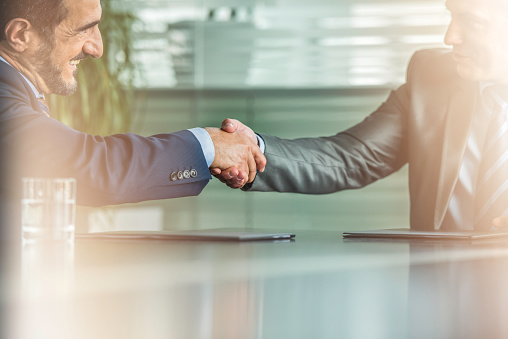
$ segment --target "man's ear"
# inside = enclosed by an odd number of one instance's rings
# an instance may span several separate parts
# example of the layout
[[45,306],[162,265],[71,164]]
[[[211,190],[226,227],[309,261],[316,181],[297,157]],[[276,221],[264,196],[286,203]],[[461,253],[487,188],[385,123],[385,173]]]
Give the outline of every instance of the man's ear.
[[5,28],[5,33],[6,39],[10,47],[17,52],[20,53],[24,52],[29,46],[30,43],[33,38],[33,28],[31,24],[28,20],[20,18],[15,18],[8,22]]

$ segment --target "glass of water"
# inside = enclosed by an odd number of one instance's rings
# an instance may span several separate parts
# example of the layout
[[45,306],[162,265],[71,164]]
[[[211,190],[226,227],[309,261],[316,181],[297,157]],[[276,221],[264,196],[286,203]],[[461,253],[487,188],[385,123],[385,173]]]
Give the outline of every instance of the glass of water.
[[21,225],[22,241],[25,243],[32,243],[40,241],[74,241],[75,224],[76,180],[73,178],[23,178],[23,187]]

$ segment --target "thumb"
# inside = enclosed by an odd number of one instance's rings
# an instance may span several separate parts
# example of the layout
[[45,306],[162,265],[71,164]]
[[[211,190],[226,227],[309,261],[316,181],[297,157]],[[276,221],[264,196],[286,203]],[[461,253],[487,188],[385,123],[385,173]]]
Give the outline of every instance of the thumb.
[[222,122],[221,129],[226,132],[231,133],[235,132],[238,128],[238,125],[231,119],[227,118]]

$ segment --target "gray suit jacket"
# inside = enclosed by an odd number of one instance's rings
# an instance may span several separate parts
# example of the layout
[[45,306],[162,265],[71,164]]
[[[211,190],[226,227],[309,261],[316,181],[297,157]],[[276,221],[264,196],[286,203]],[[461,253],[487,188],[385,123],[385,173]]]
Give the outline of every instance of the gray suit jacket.
[[410,214],[410,224],[413,229],[428,230],[440,227],[442,222],[457,179],[466,145],[473,115],[476,108],[479,84],[463,80],[457,73],[450,49],[433,49],[418,52],[413,56],[408,67],[406,83],[391,93],[386,101],[379,108],[360,123],[345,131],[333,136],[327,137],[287,140],[261,134],[266,144],[267,167],[264,173],[258,173],[257,178],[245,190],[260,191],[294,192],[309,194],[323,194],[365,186],[398,170],[405,164],[409,164],[409,182],[411,209]]

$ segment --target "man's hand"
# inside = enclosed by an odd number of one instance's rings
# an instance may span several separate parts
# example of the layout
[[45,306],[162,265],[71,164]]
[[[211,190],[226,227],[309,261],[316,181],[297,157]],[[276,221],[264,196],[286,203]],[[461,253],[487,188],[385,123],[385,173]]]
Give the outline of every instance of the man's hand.
[[257,137],[255,142],[243,133],[235,131],[227,132],[221,130],[217,128],[205,128],[212,140],[215,148],[215,157],[213,162],[210,167],[211,173],[215,175],[216,172],[221,173],[225,179],[236,185],[239,181],[242,188],[245,183],[249,183],[253,181],[256,175],[256,170],[262,171],[266,165],[266,159],[257,145]]
[[240,120],[226,118],[222,123],[221,128],[221,129],[229,133],[238,132],[245,134],[248,137],[256,144],[258,144],[258,141],[256,135],[251,128],[250,128],[239,121]]
[[[255,171],[251,181],[251,174],[247,175],[245,172],[238,168],[232,167],[225,169],[215,168],[212,163],[210,173],[231,188],[241,188],[248,182],[252,182],[256,174]],[[231,133],[238,133],[242,134],[251,140],[256,146],[258,142],[256,134],[250,128],[239,121],[235,119],[225,119],[222,123],[221,129],[226,132]],[[266,165],[266,160],[263,155],[264,161],[261,168],[258,165],[257,169],[261,172],[263,172]]]

